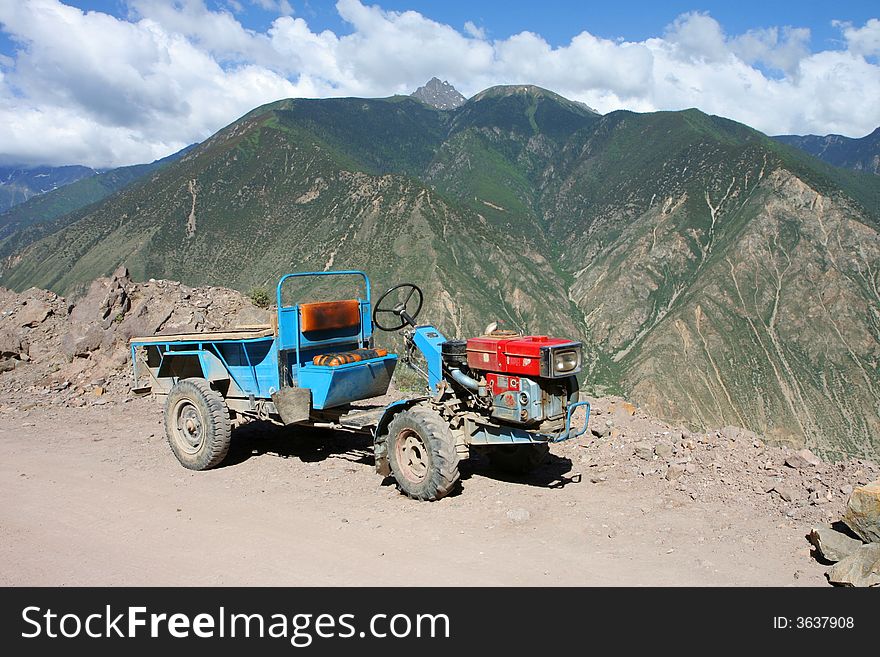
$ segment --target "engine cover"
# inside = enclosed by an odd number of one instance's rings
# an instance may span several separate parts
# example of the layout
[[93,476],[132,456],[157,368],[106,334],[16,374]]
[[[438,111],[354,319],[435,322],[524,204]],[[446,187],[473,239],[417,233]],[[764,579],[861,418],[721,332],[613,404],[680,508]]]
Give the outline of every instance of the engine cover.
[[[467,362],[470,369],[479,371],[521,375],[532,377],[556,378],[572,376],[581,370],[582,354],[582,343],[560,338],[553,338],[541,335],[531,336],[498,336],[489,335],[467,339]],[[562,369],[553,365],[559,361],[556,356],[565,355],[566,368]]]

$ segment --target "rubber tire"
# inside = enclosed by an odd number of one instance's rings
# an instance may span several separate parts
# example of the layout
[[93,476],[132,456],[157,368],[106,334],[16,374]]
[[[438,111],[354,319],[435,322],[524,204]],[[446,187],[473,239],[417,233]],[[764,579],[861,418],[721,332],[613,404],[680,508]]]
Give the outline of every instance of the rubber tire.
[[[446,422],[435,410],[422,406],[414,406],[396,415],[388,426],[387,445],[388,457],[390,469],[400,491],[411,498],[424,501],[436,501],[446,496],[454,490],[460,481],[459,459],[455,446],[455,440]],[[416,483],[406,478],[397,458],[397,441],[403,430],[411,430],[417,434],[426,447],[427,473],[421,482]]]
[[486,454],[494,468],[504,472],[521,475],[529,473],[547,462],[549,455],[549,446],[545,444],[526,444],[524,445],[506,445],[492,446],[487,449]]
[[[165,420],[166,437],[173,453],[181,464],[188,469],[201,471],[215,467],[221,463],[227,455],[231,440],[231,428],[228,410],[221,394],[211,388],[207,380],[200,378],[189,378],[178,381],[171,390],[166,401],[164,414]],[[205,430],[205,438],[196,453],[189,453],[183,449],[171,427],[175,421],[171,416],[176,405],[183,400],[189,401],[197,410]]]

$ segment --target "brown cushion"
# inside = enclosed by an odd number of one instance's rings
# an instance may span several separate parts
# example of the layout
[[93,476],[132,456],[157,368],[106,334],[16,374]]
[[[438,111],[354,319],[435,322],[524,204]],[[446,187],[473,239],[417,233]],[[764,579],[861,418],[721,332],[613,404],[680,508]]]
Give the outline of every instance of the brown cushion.
[[352,299],[341,301],[323,302],[300,304],[300,310],[301,332],[333,330],[360,327],[360,306],[358,300]]
[[351,351],[336,353],[331,353],[319,355],[314,357],[312,362],[316,365],[334,367],[344,364],[386,356],[388,352],[384,349],[359,349]]

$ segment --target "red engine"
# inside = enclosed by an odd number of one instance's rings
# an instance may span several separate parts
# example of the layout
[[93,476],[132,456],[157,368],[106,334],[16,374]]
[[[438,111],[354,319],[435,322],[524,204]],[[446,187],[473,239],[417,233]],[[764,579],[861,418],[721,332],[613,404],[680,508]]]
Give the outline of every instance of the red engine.
[[582,368],[582,346],[580,342],[545,336],[524,336],[501,331],[463,341],[447,341],[442,346],[443,359],[452,380],[473,392],[489,406],[491,416],[497,419],[522,425],[538,426],[542,423],[563,421],[568,404],[577,400],[577,382],[575,376]]
[[480,371],[522,375],[532,377],[551,378],[570,377],[581,369],[582,351],[581,343],[559,338],[551,338],[547,336],[489,335],[467,339],[467,364],[470,369]]

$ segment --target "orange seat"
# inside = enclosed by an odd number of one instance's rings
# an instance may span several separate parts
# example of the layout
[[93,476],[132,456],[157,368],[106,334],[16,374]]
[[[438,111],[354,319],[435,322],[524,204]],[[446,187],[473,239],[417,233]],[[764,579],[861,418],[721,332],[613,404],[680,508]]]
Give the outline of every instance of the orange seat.
[[312,361],[314,365],[334,367],[349,363],[383,357],[387,355],[387,350],[383,349],[358,349],[350,351],[337,353],[331,353],[315,356]]
[[307,303],[300,305],[300,328],[303,333],[351,328],[359,329],[361,320],[359,300],[354,299],[340,301]]

